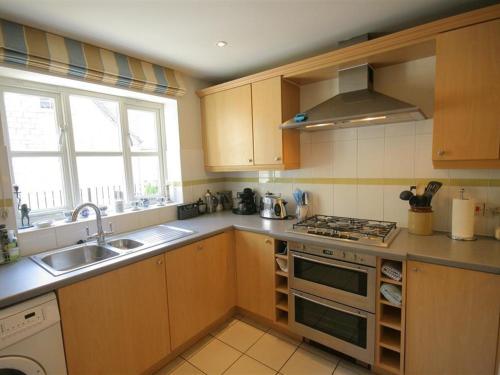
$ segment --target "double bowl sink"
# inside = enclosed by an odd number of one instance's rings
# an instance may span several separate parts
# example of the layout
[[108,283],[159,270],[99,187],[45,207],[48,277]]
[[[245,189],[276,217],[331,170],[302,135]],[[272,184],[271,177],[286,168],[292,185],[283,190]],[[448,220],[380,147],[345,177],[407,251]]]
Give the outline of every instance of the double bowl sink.
[[94,242],[46,252],[31,256],[31,259],[50,273],[56,276],[112,259],[137,251],[168,242],[193,234],[194,231],[174,227],[165,225],[158,225],[158,226],[135,232],[107,241],[105,245],[99,245]]

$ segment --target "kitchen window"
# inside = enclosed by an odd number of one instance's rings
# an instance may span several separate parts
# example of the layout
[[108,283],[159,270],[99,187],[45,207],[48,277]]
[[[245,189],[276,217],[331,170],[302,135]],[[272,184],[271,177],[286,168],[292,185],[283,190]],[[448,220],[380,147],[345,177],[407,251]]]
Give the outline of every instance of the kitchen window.
[[83,202],[90,201],[100,206],[114,207],[114,201],[120,197],[129,202],[145,198],[154,199],[165,194],[165,186],[167,178],[165,154],[164,104],[84,91],[50,87],[42,90],[35,90],[18,87],[0,87],[0,107],[5,141],[12,173],[12,182],[20,187],[22,203],[28,204],[32,211],[32,215],[47,216],[58,214]]

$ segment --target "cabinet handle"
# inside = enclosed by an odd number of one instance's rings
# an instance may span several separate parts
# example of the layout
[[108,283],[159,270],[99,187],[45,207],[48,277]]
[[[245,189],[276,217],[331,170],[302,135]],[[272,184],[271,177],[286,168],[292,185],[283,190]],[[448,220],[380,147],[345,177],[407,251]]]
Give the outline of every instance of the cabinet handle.
[[158,259],[160,260],[157,260],[157,264],[159,265],[163,264],[163,260],[162,259]]
[[275,156],[275,161],[280,161],[281,159],[280,155],[279,157],[278,155],[276,158]]
[[265,242],[266,244],[270,244],[273,242],[269,239],[266,239]]
[[413,272],[418,272],[419,270],[419,269],[415,267],[413,268],[412,269]]
[[203,245],[198,245],[197,248],[197,250],[203,250]]
[[249,163],[252,163],[253,161],[252,157],[251,159],[250,157],[248,160]]
[[445,153],[445,151],[443,150],[438,150],[437,153],[438,156],[443,156]]

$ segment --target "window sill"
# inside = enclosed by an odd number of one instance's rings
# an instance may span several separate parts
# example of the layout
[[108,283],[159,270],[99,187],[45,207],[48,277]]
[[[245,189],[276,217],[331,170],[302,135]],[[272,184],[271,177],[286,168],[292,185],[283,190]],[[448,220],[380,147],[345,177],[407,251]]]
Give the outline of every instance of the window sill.
[[[22,234],[35,232],[49,230],[56,228],[64,227],[88,222],[89,223],[95,222],[96,219],[95,214],[91,213],[91,215],[87,218],[78,217],[78,220],[74,222],[68,222],[63,219],[59,220],[55,220],[51,225],[47,227],[41,228],[34,226],[30,228],[19,229],[17,230],[18,234]],[[121,213],[111,212],[101,218],[106,221],[108,218],[121,217],[125,217],[129,215],[139,214],[145,212],[150,212],[176,206],[182,203],[179,202],[172,202],[174,203],[169,203],[162,206],[152,206],[147,208],[143,208],[134,211],[130,208]]]

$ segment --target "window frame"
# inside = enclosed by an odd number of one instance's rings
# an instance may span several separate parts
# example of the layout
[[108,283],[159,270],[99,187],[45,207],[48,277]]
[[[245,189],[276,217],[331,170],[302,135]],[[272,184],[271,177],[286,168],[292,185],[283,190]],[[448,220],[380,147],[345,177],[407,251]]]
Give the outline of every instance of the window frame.
[[[79,154],[83,156],[121,156],[124,164],[124,175],[126,194],[124,198],[128,203],[135,199],[133,189],[132,156],[157,156],[159,161],[159,174],[160,178],[159,195],[165,195],[165,188],[168,178],[166,151],[165,104],[160,102],[155,102],[102,93],[98,92],[45,84],[20,81],[16,82],[0,82],[0,119],[8,161],[11,181],[14,181],[14,174],[12,158],[20,156],[56,156],[61,157],[63,190],[66,206],[62,208],[38,209],[31,212],[31,217],[51,216],[73,208],[82,202],[80,198],[80,189],[76,159]],[[43,96],[53,98],[55,103],[56,118],[61,134],[60,151],[11,151],[10,146],[10,141],[5,107],[4,92]],[[118,102],[120,122],[121,152],[96,152],[76,151],[74,141],[70,102],[71,95]],[[131,152],[128,134],[128,122],[127,109],[145,110],[155,112],[156,118],[158,150],[154,152]],[[16,209],[16,217],[19,214]]]

